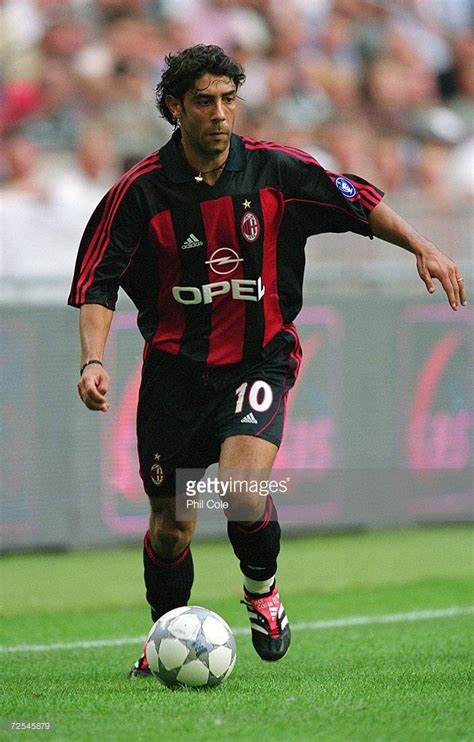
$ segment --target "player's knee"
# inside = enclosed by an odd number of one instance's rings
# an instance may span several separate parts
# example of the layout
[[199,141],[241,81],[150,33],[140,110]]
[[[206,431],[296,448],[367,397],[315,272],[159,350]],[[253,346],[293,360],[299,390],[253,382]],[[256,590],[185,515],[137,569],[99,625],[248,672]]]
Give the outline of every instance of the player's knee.
[[178,558],[182,552],[191,544],[192,533],[185,529],[179,527],[159,524],[155,524],[150,529],[150,538],[153,550],[160,557],[167,559],[171,559]]
[[227,495],[225,499],[229,505],[224,512],[229,520],[244,524],[254,523],[262,518],[265,508],[265,498],[256,493],[250,492],[238,492]]
[[152,513],[150,517],[150,538],[152,547],[155,553],[165,559],[173,559],[179,557],[186,548],[190,545],[194,529],[194,524],[185,522],[177,522],[165,517]]

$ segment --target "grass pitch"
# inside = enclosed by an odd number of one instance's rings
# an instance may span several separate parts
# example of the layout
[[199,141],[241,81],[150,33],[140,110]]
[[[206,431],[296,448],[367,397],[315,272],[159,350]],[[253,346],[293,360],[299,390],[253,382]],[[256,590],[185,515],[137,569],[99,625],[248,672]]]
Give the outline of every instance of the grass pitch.
[[168,690],[153,680],[129,680],[125,674],[142,649],[138,638],[146,633],[151,622],[143,601],[141,549],[51,555],[24,555],[4,558],[2,570],[3,604],[3,735],[7,736],[13,722],[50,722],[51,731],[23,730],[22,735],[46,735],[53,740],[126,740],[143,739],[174,742],[234,739],[264,742],[268,740],[401,741],[472,740],[473,704],[469,668],[473,634],[472,593],[473,553],[472,531],[462,526],[284,540],[278,581],[294,631],[289,655],[275,665],[263,663],[254,652],[248,635],[239,630],[247,627],[246,609],[239,605],[241,581],[238,566],[227,543],[195,543],[194,552],[197,578],[191,601],[215,610],[237,629],[238,656],[235,671],[225,685],[209,691]]

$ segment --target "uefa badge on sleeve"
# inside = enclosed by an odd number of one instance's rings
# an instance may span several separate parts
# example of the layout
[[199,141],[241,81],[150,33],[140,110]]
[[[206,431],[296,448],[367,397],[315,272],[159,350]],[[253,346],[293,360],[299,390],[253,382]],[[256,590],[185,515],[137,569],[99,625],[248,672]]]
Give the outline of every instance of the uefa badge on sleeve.
[[357,193],[355,186],[346,178],[342,177],[338,177],[335,182],[337,188],[341,192],[344,197],[349,199],[354,197]]
[[152,482],[158,487],[163,483],[164,479],[164,472],[162,467],[159,462],[160,454],[156,453],[154,456],[155,461],[154,462],[150,469],[150,477]]

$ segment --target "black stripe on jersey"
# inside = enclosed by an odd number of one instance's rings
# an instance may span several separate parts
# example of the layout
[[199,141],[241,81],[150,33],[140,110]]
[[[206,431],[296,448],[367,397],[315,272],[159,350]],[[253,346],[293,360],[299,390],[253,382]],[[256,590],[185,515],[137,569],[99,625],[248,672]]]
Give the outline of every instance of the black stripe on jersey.
[[[244,278],[257,281],[262,275],[264,235],[264,226],[262,209],[258,193],[250,193],[233,198],[235,217],[240,253],[244,260],[243,264]],[[246,301],[246,308],[244,338],[244,357],[251,357],[260,352],[263,343],[265,328],[265,320],[263,298],[258,301]],[[252,235],[253,222],[249,215],[250,228],[246,227],[244,220],[247,214],[255,216],[258,224],[258,236],[252,242],[248,237]],[[247,240],[244,235],[245,231],[247,235]],[[250,206],[245,205],[250,202]]]
[[[181,274],[180,287],[201,287],[209,282],[208,267],[206,263],[207,258],[206,237],[202,216],[199,203],[191,204],[172,210],[172,217],[178,249],[181,268]],[[186,313],[186,326],[180,343],[180,352],[199,361],[205,361],[208,354],[211,325],[212,303],[206,304],[202,303],[184,306]]]

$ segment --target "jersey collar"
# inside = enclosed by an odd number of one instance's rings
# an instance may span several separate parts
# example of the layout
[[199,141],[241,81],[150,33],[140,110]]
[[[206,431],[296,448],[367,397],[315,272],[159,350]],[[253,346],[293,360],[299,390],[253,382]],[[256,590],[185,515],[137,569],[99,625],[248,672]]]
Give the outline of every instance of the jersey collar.
[[[182,154],[180,145],[181,137],[181,132],[178,130],[174,132],[171,138],[160,150],[160,159],[163,165],[163,171],[169,179],[176,183],[181,183],[188,182],[194,179],[196,172],[187,162]],[[225,169],[227,171],[239,171],[244,170],[246,162],[245,148],[241,139],[237,134],[231,134],[230,154]]]

